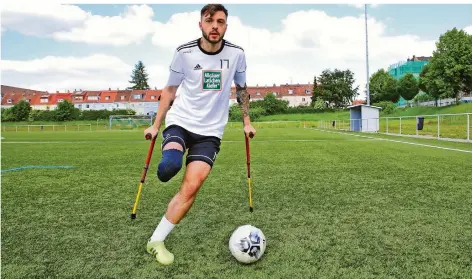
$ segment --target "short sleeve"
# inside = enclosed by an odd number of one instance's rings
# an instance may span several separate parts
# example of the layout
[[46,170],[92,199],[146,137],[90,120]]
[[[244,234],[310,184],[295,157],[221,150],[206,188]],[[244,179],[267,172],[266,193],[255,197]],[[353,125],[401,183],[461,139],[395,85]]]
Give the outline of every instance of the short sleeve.
[[239,57],[236,68],[234,82],[239,85],[243,87],[246,83],[246,67],[247,69],[245,54],[246,53],[242,52],[241,53],[239,56]]
[[182,55],[178,50],[174,54],[172,61],[169,67],[169,76],[167,84],[167,86],[176,86],[180,85],[183,80],[184,76],[185,76],[184,71]]
[[240,73],[245,72],[247,67],[246,63],[246,59],[244,51],[243,50],[239,56],[236,72]]

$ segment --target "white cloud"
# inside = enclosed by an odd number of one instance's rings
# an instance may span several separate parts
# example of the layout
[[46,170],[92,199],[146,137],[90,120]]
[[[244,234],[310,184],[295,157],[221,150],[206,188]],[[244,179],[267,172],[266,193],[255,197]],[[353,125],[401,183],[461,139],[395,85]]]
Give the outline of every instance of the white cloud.
[[472,35],[472,25],[465,27],[463,30],[469,34]]
[[[366,79],[365,56],[365,20],[363,15],[343,17],[331,16],[321,11],[311,10],[291,13],[283,19],[281,29],[276,31],[247,25],[238,17],[230,16],[228,20],[229,27],[225,38],[245,49],[248,67],[248,83],[263,85],[312,82],[314,75],[319,75],[324,69],[331,68],[349,69],[353,72],[362,92]],[[173,14],[167,22],[152,22],[153,10],[146,6],[134,6],[127,9],[125,13],[116,17],[88,16],[84,19],[84,25],[66,31],[54,32],[55,39],[80,41],[92,43],[123,45],[141,41],[149,35],[155,48],[149,53],[139,54],[153,61],[159,52],[160,62],[148,66],[151,86],[163,87],[168,77],[168,68],[173,50],[179,45],[201,36],[201,32],[198,27],[199,11]],[[117,57],[105,56],[99,59],[92,59],[79,63],[83,58],[72,59],[68,58],[60,62],[51,63],[45,58],[40,60],[49,66],[38,66],[39,62],[29,61],[17,65],[10,61],[9,71],[18,74],[26,71],[61,72],[69,74],[68,83],[50,75],[46,83],[33,83],[43,86],[54,86],[57,81],[59,86],[84,87],[89,89],[100,86],[104,89],[128,86],[127,82],[131,73],[132,65],[127,65]],[[425,40],[413,35],[390,36],[386,34],[387,26],[373,17],[368,17],[370,74],[413,55],[422,56],[431,55],[435,47],[435,40]],[[103,70],[97,75],[86,75],[88,63]],[[30,73],[25,80],[36,78]],[[119,73],[112,73],[114,68],[119,69]],[[106,66],[97,66],[105,60]],[[64,68],[59,68],[55,64],[62,64]]]
[[41,2],[32,2],[27,5],[23,3],[7,1],[9,2],[4,3],[2,9],[2,27],[3,28],[19,32],[26,35],[41,36],[47,37],[50,36],[56,32],[67,30],[76,26],[80,26],[90,14],[75,6],[69,5],[60,5]]
[[[256,28],[246,25],[237,17],[229,17],[226,38],[244,48],[247,56],[248,70],[248,80],[249,84],[296,83],[302,83],[313,82],[313,75],[318,75],[326,68],[351,69],[354,73],[358,84],[362,92],[366,81],[365,50],[365,20],[363,15],[338,18],[327,14],[322,11],[311,10],[292,13],[282,20],[282,30],[275,32],[262,28]],[[391,64],[398,62],[414,55],[421,56],[431,55],[435,45],[433,40],[423,40],[417,36],[412,35],[390,36],[386,34],[387,26],[372,17],[368,17],[369,46],[369,70],[370,74],[381,68],[386,68]],[[198,12],[174,14],[168,22],[159,24],[152,41],[156,46],[171,51],[180,44],[191,40],[200,35],[198,24],[199,16]]]
[[153,9],[146,5],[137,6],[137,5],[127,7],[124,14],[117,16],[102,16],[94,15],[87,18],[84,22],[83,26],[75,27],[70,30],[66,31],[57,32],[53,34],[54,39],[65,41],[82,42],[90,44],[96,44],[127,45],[140,42],[148,35],[154,31],[154,25],[152,18],[154,14]]
[[42,37],[50,37],[60,41],[68,41],[85,43],[90,44],[113,45],[123,46],[142,41],[145,37],[153,32],[155,28],[155,23],[151,20],[154,14],[153,9],[146,5],[136,5],[130,6],[125,9],[124,13],[116,16],[106,16],[94,15],[88,13],[76,6],[37,3],[30,5],[8,4],[2,12],[2,27],[19,32],[26,35],[32,35]]
[[8,85],[39,90],[47,90],[52,92],[59,91],[79,89],[103,89],[111,87],[123,87],[130,85],[127,83],[132,67],[124,62],[119,58],[102,54],[96,54],[84,57],[58,57],[50,56],[40,59],[21,61],[2,60],[2,80],[8,80]]
[[[365,4],[362,4],[358,3],[356,4],[349,4],[347,5],[352,6],[359,9],[363,9],[365,8]],[[370,8],[375,8],[379,6],[381,4],[368,4],[367,8],[369,9]]]

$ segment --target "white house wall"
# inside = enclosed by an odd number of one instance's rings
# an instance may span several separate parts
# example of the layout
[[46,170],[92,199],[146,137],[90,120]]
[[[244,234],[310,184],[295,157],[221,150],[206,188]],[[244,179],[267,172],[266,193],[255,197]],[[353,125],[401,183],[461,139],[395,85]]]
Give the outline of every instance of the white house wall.
[[289,106],[291,107],[295,107],[303,105],[305,106],[310,105],[311,101],[311,95],[307,94],[307,96],[283,96],[281,99],[289,102]]

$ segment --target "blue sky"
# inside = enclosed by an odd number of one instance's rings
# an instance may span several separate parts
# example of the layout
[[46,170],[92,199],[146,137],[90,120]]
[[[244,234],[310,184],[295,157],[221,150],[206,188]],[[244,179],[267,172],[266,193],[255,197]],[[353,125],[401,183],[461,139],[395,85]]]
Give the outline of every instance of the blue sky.
[[[109,4],[105,5],[87,5],[44,7],[38,5],[28,11],[8,5],[2,13],[1,59],[2,63],[2,84],[54,91],[72,90],[78,88],[90,89],[125,88],[134,63],[141,59],[149,69],[151,86],[162,87],[165,83],[168,65],[175,47],[200,35],[198,28],[198,15],[201,5],[154,5],[134,6]],[[242,5],[226,4],[230,14],[227,38],[244,47],[247,53],[249,82],[253,84],[264,84],[293,82],[308,83],[325,68],[349,68],[353,71],[361,89],[366,80],[365,59],[364,8],[353,5],[321,5],[317,4],[291,5],[270,4]],[[369,26],[370,73],[413,55],[431,55],[435,42],[441,34],[454,27],[472,32],[472,5],[423,5],[380,5],[368,8]],[[188,12],[190,17],[169,23],[171,17]]]

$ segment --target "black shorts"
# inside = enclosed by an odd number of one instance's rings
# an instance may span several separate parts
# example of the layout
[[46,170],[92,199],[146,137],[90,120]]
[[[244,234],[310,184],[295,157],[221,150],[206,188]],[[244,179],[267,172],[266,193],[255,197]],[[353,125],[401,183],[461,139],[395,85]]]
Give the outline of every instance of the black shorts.
[[161,151],[168,142],[174,142],[178,143],[183,147],[184,153],[188,149],[186,160],[186,165],[193,161],[203,161],[207,163],[212,167],[220,150],[220,146],[221,142],[218,137],[210,136],[205,136],[193,133],[179,126],[175,125],[171,125],[166,128],[162,131],[163,141],[161,145]]

